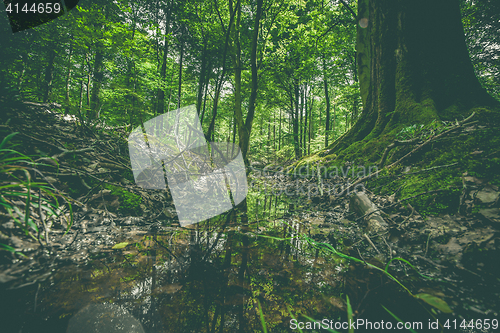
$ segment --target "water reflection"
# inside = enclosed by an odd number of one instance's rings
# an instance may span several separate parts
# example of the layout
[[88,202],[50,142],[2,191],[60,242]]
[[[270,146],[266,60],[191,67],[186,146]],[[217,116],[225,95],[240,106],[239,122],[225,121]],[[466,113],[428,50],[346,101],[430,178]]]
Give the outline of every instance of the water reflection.
[[129,314],[127,310],[122,307],[112,304],[90,304],[74,315],[70,320],[68,326],[67,333],[113,333],[117,332],[138,333],[144,333],[141,323],[135,318]]
[[[126,309],[128,315],[122,320],[134,318],[141,322],[145,332],[260,332],[262,328],[258,311],[257,300],[261,303],[267,328],[273,332],[288,331],[290,317],[289,308],[296,314],[300,313],[321,317],[332,317],[337,309],[321,295],[333,295],[336,288],[336,264],[323,259],[295,238],[300,229],[300,223],[285,223],[272,217],[277,217],[286,205],[275,198],[258,198],[253,203],[251,197],[248,210],[252,211],[255,203],[262,206],[255,210],[258,215],[249,214],[253,218],[259,219],[260,223],[248,223],[246,215],[236,211],[194,226],[189,229],[174,229],[164,232],[145,234],[142,239],[119,250],[111,250],[94,258],[88,266],[77,269],[71,268],[58,271],[51,286],[43,286],[38,297],[38,310],[65,320],[76,313],[82,314],[81,309],[90,303],[113,304],[114,309]],[[282,241],[276,238],[289,238]]]

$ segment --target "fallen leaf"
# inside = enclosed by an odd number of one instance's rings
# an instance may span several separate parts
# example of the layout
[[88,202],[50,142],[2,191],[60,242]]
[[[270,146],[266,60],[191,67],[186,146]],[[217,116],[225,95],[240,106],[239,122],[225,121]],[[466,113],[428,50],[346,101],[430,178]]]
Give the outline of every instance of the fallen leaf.
[[121,242],[123,243],[118,243],[113,246],[112,249],[120,249],[124,248],[128,245],[130,244],[127,242]]
[[443,300],[439,298],[429,294],[424,293],[420,293],[415,295],[415,297],[422,300],[432,306],[433,306],[438,309],[444,313],[451,313],[453,312],[446,302]]

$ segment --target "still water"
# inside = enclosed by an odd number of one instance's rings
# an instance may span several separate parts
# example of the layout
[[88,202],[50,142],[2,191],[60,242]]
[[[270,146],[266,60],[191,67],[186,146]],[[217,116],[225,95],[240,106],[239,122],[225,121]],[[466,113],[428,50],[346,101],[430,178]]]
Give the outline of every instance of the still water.
[[[314,206],[308,197],[291,197],[258,191],[248,193],[247,206],[186,228],[163,221],[149,221],[145,224],[116,225],[109,223],[85,229],[68,250],[73,257],[85,252],[85,259],[71,260],[54,254],[34,259],[39,265],[34,265],[31,273],[46,276],[34,282],[1,291],[0,313],[1,317],[0,331],[9,333],[60,332],[76,333],[103,332],[153,333],[168,332],[298,332],[296,323],[316,320],[329,323],[346,322],[348,310],[347,296],[351,298],[353,319],[399,323],[384,309],[389,309],[405,322],[420,322],[424,325],[417,332],[440,332],[429,327],[431,321],[461,320],[481,317],[495,319],[494,304],[498,304],[498,284],[454,269],[438,270],[434,266],[422,272],[433,279],[423,278],[401,262],[394,264],[392,274],[415,293],[438,295],[454,308],[453,314],[444,314],[422,301],[410,296],[392,280],[369,265],[384,267],[387,258],[380,259],[367,242],[356,240],[363,233],[356,224],[347,225],[339,212],[342,207],[324,203]],[[314,240],[329,244],[351,256],[362,257],[364,262],[356,263],[319,248]],[[485,330],[456,328],[455,332],[481,332]],[[412,250],[397,249],[402,255],[409,258]],[[304,329],[303,332],[327,332],[323,330]],[[372,331],[365,327],[355,332]]]
[[344,305],[341,300],[333,296],[340,293],[341,279],[338,274],[343,268],[342,261],[324,257],[312,246],[296,237],[302,231],[300,222],[294,222],[289,213],[290,203],[275,196],[257,196],[249,194],[248,216],[237,210],[188,228],[161,227],[153,231],[131,226],[123,235],[116,249],[108,247],[99,251],[90,251],[91,259],[80,265],[55,265],[49,279],[19,289],[7,290],[3,305],[2,332],[246,332],[261,332],[264,326],[271,332],[289,331],[291,319],[301,313],[316,318],[340,319]]

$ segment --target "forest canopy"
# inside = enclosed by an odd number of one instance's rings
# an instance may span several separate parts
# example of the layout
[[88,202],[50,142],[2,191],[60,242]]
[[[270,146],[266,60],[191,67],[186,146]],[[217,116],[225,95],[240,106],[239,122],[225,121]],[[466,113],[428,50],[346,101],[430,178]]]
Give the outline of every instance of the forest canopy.
[[[196,105],[207,138],[213,141],[230,141],[238,143],[253,159],[268,162],[284,161],[311,154],[325,148],[351,128],[360,117],[363,106],[359,85],[356,40],[357,30],[366,29],[358,14],[358,1],[201,1],[81,0],[77,7],[58,19],[31,29],[12,34],[6,16],[2,16],[2,47],[0,54],[3,65],[0,70],[1,94],[4,98],[61,104],[65,113],[88,125],[126,126],[130,130],[155,116],[183,106]],[[499,33],[498,6],[495,1],[461,1],[462,20],[470,56],[476,74],[484,88],[496,99],[500,100],[498,52]]]

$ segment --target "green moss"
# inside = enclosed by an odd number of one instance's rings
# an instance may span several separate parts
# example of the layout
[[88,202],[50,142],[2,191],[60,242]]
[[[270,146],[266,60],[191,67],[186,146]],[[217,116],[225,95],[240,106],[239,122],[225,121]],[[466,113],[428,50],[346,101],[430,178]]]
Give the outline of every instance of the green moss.
[[[469,112],[476,112],[474,120],[478,120],[477,126],[473,131],[471,128],[451,133],[433,142],[402,162],[397,168],[382,171],[377,178],[370,180],[367,184],[367,188],[378,194],[390,195],[400,189],[399,195],[402,200],[429,191],[443,190],[438,192],[419,196],[409,202],[421,215],[452,214],[457,213],[462,191],[462,177],[464,173],[486,180],[490,184],[500,186],[500,130],[494,125],[500,123],[500,112],[482,108],[477,108]],[[396,121],[391,128],[390,123],[379,137],[369,138],[353,143],[343,150],[332,152],[321,152],[296,162],[295,166],[307,165],[314,161],[314,169],[319,161],[321,166],[329,169],[334,166],[357,165],[370,166],[377,165],[386,147],[396,139],[404,140],[419,137],[424,141],[446,129],[451,125],[436,120],[434,106],[425,101],[420,103],[421,111],[427,114],[420,117],[418,122],[401,124]],[[414,149],[415,145],[394,148],[390,152],[385,165],[392,163]],[[429,120],[426,123],[420,120]]]
[[111,190],[111,194],[119,197],[120,204],[117,211],[125,215],[134,215],[134,216],[142,214],[142,210],[140,206],[142,202],[141,196],[137,195],[126,190],[122,188],[111,185],[105,185],[105,187]]
[[[405,162],[405,165],[411,165],[410,175],[406,176],[402,172],[404,166],[387,173],[393,180],[389,183],[387,178],[374,181],[370,186],[379,188],[379,193],[389,195],[393,193],[401,186],[400,198],[407,198],[420,193],[441,189],[445,190],[438,193],[419,196],[409,202],[423,215],[449,213],[457,213],[460,199],[462,184],[462,175],[466,172],[470,175],[487,180],[490,184],[500,184],[500,176],[496,170],[500,170],[500,158],[494,156],[500,145],[500,134],[497,128],[483,128],[466,134],[452,135],[437,141]],[[449,167],[434,169],[416,174],[412,173],[439,166],[449,165],[456,164]],[[402,148],[394,154],[396,159],[409,150]]]

